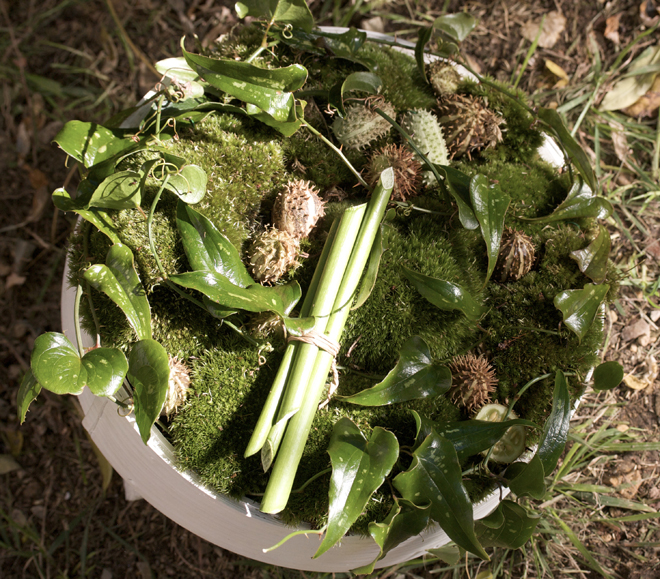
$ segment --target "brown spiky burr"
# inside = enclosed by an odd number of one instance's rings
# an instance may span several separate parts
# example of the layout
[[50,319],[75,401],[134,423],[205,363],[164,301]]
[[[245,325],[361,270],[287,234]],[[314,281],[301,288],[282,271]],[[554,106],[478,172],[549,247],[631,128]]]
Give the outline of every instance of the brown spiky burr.
[[451,401],[458,406],[466,408],[468,412],[472,412],[490,401],[490,394],[494,391],[498,382],[493,368],[484,356],[475,356],[472,352],[466,355],[456,356],[450,365],[452,376],[452,384],[449,394]]

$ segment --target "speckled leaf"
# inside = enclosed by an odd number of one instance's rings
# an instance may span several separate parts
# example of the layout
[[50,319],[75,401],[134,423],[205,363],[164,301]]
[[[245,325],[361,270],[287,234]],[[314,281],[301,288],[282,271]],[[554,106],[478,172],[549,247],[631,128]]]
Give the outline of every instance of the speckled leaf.
[[104,211],[91,209],[89,210],[85,209],[87,203],[81,204],[71,198],[68,192],[64,188],[59,188],[53,192],[52,197],[53,202],[57,208],[63,211],[68,211],[75,212],[93,225],[100,231],[109,237],[114,244],[121,243],[112,221]]
[[106,294],[124,313],[139,339],[151,338],[151,317],[149,303],[134,267],[133,255],[128,247],[120,244],[115,244],[110,249],[106,258],[106,265],[100,264],[93,265],[84,272],[84,278],[96,289]]
[[545,497],[546,490],[545,481],[545,474],[542,462],[536,453],[528,463],[522,462],[513,463],[506,470],[504,475],[510,489],[519,497],[529,496],[536,499],[541,500]]
[[462,483],[461,467],[455,450],[451,442],[433,431],[414,452],[413,461],[409,470],[398,475],[392,483],[405,499],[418,506],[423,507],[430,504],[429,513],[431,519],[437,522],[455,543],[485,560],[490,559],[478,541],[474,531],[473,508],[472,503]]
[[49,332],[39,336],[35,341],[31,359],[31,369],[34,377],[42,387],[57,394],[80,394],[86,385],[87,375],[86,370],[82,364],[78,351],[65,335],[59,333]]
[[494,512],[476,523],[476,527],[479,538],[483,545],[487,547],[499,547],[509,549],[519,549],[530,539],[540,519],[540,515],[528,511],[523,507],[510,500],[503,500]]
[[439,396],[449,390],[451,383],[451,372],[448,367],[435,364],[432,359],[430,349],[424,340],[418,336],[413,336],[406,341],[399,352],[399,359],[394,369],[379,384],[350,396],[337,396],[345,401],[364,406],[382,406],[416,399]]
[[554,470],[566,444],[570,424],[571,410],[570,398],[566,379],[562,371],[557,370],[555,380],[552,409],[550,416],[546,422],[536,454],[541,460],[546,475],[551,474]]
[[604,198],[595,196],[591,189],[581,179],[577,179],[574,183],[567,197],[550,215],[525,220],[541,222],[550,222],[583,218],[589,218],[604,219],[611,215],[613,209],[611,203]]
[[359,291],[351,310],[356,310],[364,304],[371,294],[376,282],[381,258],[387,246],[383,238],[382,223],[378,230],[371,249],[368,260],[366,269],[361,281]]
[[410,410],[411,414],[412,414],[416,424],[416,435],[413,450],[416,450],[434,430],[436,426],[434,422],[426,416],[420,415],[414,410]]
[[510,196],[502,191],[497,184],[489,184],[487,178],[481,174],[477,174],[470,181],[470,195],[473,211],[479,223],[483,237],[486,243],[488,259],[488,267],[484,285],[488,282],[494,270],[499,253],[504,226],[505,216],[511,200]]
[[447,35],[452,40],[458,43],[462,42],[477,25],[477,21],[475,17],[466,12],[456,12],[458,13],[444,15],[439,17],[434,21],[433,26]]
[[608,361],[601,364],[595,368],[593,375],[594,382],[593,385],[593,389],[597,391],[610,390],[618,386],[622,381],[624,377],[624,370],[620,363],[613,361]]
[[229,308],[224,308],[218,304],[214,302],[204,295],[202,297],[202,301],[208,312],[215,317],[219,319],[223,319],[232,315],[238,312],[238,310]]
[[597,284],[602,283],[606,277],[609,257],[611,246],[611,240],[609,234],[604,226],[599,224],[599,231],[597,235],[586,248],[574,251],[570,253],[570,257],[576,260],[580,271]]
[[120,153],[137,146],[130,136],[125,136],[123,131],[113,131],[95,123],[91,123],[74,120],[66,123],[54,140],[66,153],[81,163],[87,168],[109,159]]
[[340,81],[330,88],[328,96],[329,104],[337,108],[342,118],[345,114],[344,104],[344,94],[354,91],[357,91],[372,95],[378,95],[382,86],[382,80],[375,74],[368,72],[359,71],[348,75],[344,81]]
[[144,175],[134,171],[121,171],[112,174],[101,182],[92,195],[88,207],[107,209],[119,210],[135,208],[139,207],[141,203],[141,194]]
[[317,319],[313,317],[299,318],[291,318],[285,315],[282,319],[287,333],[294,336],[300,336],[307,332],[311,331],[314,327]]
[[288,316],[292,311],[302,297],[302,290],[298,282],[293,281],[285,284],[277,285],[266,289],[279,296],[283,305],[283,313]]
[[128,370],[128,363],[124,354],[121,350],[114,348],[96,348],[86,353],[82,359],[82,363],[87,371],[87,385],[94,395],[101,396],[109,396],[114,395],[121,386]]
[[161,412],[166,399],[169,380],[169,363],[168,354],[161,344],[152,339],[144,339],[133,344],[128,361],[128,370],[127,377],[134,390],[135,418],[142,439],[145,444],[149,441],[151,428]]
[[20,385],[17,397],[17,402],[18,416],[20,424],[24,423],[30,404],[36,399],[42,388],[40,384],[37,381],[31,369],[28,369]]
[[196,165],[185,165],[178,173],[171,175],[165,187],[179,197],[184,203],[191,204],[195,204],[200,202],[206,193],[207,181],[207,174],[202,168]]
[[461,287],[451,282],[430,277],[413,271],[407,268],[402,266],[402,270],[405,276],[408,280],[424,298],[437,307],[442,310],[460,310],[470,321],[476,321],[485,313],[486,308],[479,305],[469,293]]
[[240,18],[244,18],[248,15],[257,18],[265,18],[272,23],[287,23],[299,28],[309,33],[312,29],[314,25],[314,20],[305,0],[240,0],[235,6],[237,14]]
[[329,493],[329,504],[328,527],[323,540],[314,556],[318,557],[327,551],[340,540],[360,515],[372,495],[382,484],[396,462],[399,449],[397,439],[391,432],[379,427],[375,427],[368,441],[350,419],[344,417],[335,422],[328,450],[333,469]]
[[304,109],[307,103],[303,100],[297,100],[289,115],[289,119],[283,122],[276,120],[270,115],[257,107],[247,104],[245,109],[241,109],[242,113],[254,118],[267,125],[275,129],[285,137],[289,137],[295,133],[304,123]]
[[600,306],[609,290],[609,285],[605,284],[598,285],[590,284],[586,284],[582,290],[568,290],[561,292],[554,297],[554,305],[562,312],[564,323],[578,336],[580,340],[586,335],[593,322]]

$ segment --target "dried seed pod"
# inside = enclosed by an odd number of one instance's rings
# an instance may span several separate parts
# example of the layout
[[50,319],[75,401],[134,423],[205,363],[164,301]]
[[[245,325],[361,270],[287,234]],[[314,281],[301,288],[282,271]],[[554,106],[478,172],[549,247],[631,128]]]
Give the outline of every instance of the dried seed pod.
[[[435,164],[448,165],[449,161],[447,148],[442,130],[435,115],[425,110],[416,110],[408,112],[404,115],[401,121],[401,125],[404,129],[411,137],[416,146],[426,155],[429,161]],[[425,171],[423,174],[424,183],[428,186],[432,186],[437,181],[431,171]]]
[[502,282],[509,280],[516,281],[525,275],[530,271],[535,259],[535,248],[531,238],[522,232],[508,227],[503,236],[496,266],[496,270],[498,271]]
[[250,335],[258,339],[266,339],[270,337],[276,337],[280,339],[285,339],[285,331],[282,319],[279,315],[272,312],[261,312],[254,315],[247,326]]
[[277,197],[274,204],[272,214],[272,221],[276,228],[289,234],[297,240],[307,237],[316,224],[319,218],[325,214],[323,204],[315,188],[308,181],[300,180],[289,181],[286,187]]
[[190,386],[190,374],[188,368],[176,357],[169,356],[169,367],[170,373],[166,400],[161,413],[169,417],[174,412],[184,403]]
[[381,172],[389,167],[393,168],[395,176],[395,182],[392,194],[392,199],[403,201],[416,195],[421,182],[421,164],[416,160],[414,155],[407,147],[389,144],[380,150],[373,153],[368,162],[368,169],[366,177],[367,182],[372,185],[376,183],[380,176]]
[[470,160],[473,152],[489,147],[493,147],[502,141],[502,131],[500,127],[505,121],[501,116],[487,108],[483,98],[467,95],[447,94],[437,101],[441,116],[439,120],[445,132],[447,144],[452,159],[466,154]]
[[449,394],[451,401],[458,406],[464,407],[470,412],[489,402],[490,396],[498,382],[494,370],[485,357],[468,353],[467,355],[455,357],[450,365],[452,376],[452,384]]
[[298,266],[297,258],[299,254],[299,241],[288,233],[275,228],[266,230],[256,239],[251,248],[249,262],[254,279],[262,283],[274,283],[290,270]]
[[436,60],[427,66],[427,76],[432,87],[438,96],[443,96],[447,94],[452,94],[456,92],[461,81],[461,77],[454,66],[447,61],[443,60]]
[[[346,107],[346,114],[344,118],[337,117],[332,125],[332,129],[338,141],[347,148],[360,149],[367,146],[375,140],[389,133],[391,127],[390,123],[367,106],[359,104]],[[394,107],[386,102],[379,102],[377,106],[393,119],[396,115]]]

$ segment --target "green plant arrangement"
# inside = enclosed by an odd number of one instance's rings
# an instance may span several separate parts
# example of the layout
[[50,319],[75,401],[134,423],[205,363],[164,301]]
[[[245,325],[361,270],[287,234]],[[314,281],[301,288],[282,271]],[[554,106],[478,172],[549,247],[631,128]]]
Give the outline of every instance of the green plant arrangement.
[[[530,109],[524,94],[458,68],[458,45],[476,24],[467,13],[445,16],[423,31],[409,56],[393,38],[373,39],[361,31],[331,32],[317,29],[304,1],[259,2],[238,2],[238,16],[257,19],[210,50],[196,49],[157,64],[165,80],[145,102],[101,125],[72,121],[60,132],[55,142],[80,165],[82,179],[75,197],[62,188],[52,194],[56,206],[81,218],[68,255],[75,298],[77,346],[60,332],[40,335],[18,397],[21,421],[42,388],[61,394],[78,394],[86,387],[133,414],[145,444],[157,427],[172,441],[181,467],[196,472],[206,486],[233,497],[249,496],[291,525],[306,521],[321,538],[316,557],[331,549],[348,531],[373,537],[380,551],[376,561],[355,571],[368,574],[387,552],[435,523],[455,544],[436,555],[453,560],[466,550],[486,560],[488,546],[521,547],[533,533],[539,517],[508,498],[487,518],[474,521],[472,504],[499,487],[508,487],[517,496],[542,496],[566,444],[571,408],[588,383],[597,389],[613,388],[623,379],[620,365],[597,362],[603,335],[601,307],[615,295],[620,275],[610,265],[610,237],[602,223],[613,208],[601,197],[588,158],[552,109]],[[549,139],[564,158],[560,168],[547,163],[537,151]],[[82,349],[82,329],[97,337],[93,349]]]

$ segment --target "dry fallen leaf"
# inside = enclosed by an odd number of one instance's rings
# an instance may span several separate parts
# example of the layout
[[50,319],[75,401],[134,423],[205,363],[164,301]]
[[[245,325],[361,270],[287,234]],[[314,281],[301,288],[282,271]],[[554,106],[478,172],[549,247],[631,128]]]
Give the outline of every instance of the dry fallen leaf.
[[627,158],[629,153],[629,149],[626,135],[622,124],[615,121],[609,121],[608,123],[611,129],[611,138],[617,158],[623,163]]
[[650,89],[633,104],[628,107],[623,109],[622,112],[632,117],[641,118],[654,116],[653,114],[660,106],[660,75],[656,77],[654,82]]
[[362,19],[360,26],[361,28],[368,31],[380,33],[384,33],[385,29],[385,24],[383,18],[379,16],[375,16],[377,17]]
[[[543,23],[543,27],[539,38],[538,45],[544,48],[551,48],[556,44],[565,28],[566,22],[566,18],[559,11],[552,11],[546,15]],[[538,21],[528,22],[523,25],[521,30],[522,36],[531,42],[533,42],[538,34],[541,23],[541,18]]]
[[21,276],[13,272],[8,275],[5,281],[5,289],[10,289],[11,287],[23,285],[26,280],[26,276]]
[[604,34],[604,36],[618,46],[620,44],[619,31],[620,19],[623,13],[618,13],[607,18],[606,23],[606,28]]
[[[600,106],[600,111],[611,111],[624,109],[631,106],[652,87],[657,76],[656,72],[634,75],[625,77],[616,82],[614,86],[605,94]],[[628,72],[633,72],[660,62],[660,46],[647,48],[630,66]]]
[[634,390],[642,390],[647,388],[651,383],[645,380],[641,380],[630,374],[629,374],[625,376],[623,380],[626,385],[630,388]]
[[550,59],[546,59],[545,62],[546,68],[553,74],[559,78],[559,81],[555,84],[553,88],[562,88],[568,85],[569,79],[568,75],[565,70]]
[[621,335],[622,340],[626,342],[630,341],[644,335],[650,335],[650,325],[642,318],[638,318],[635,322],[629,324],[622,330]]
[[0,454],[0,475],[7,474],[22,467],[17,463],[13,456],[6,454]]
[[649,28],[657,24],[660,19],[660,15],[657,9],[653,0],[649,1],[645,0],[640,4],[640,19],[645,26]]

